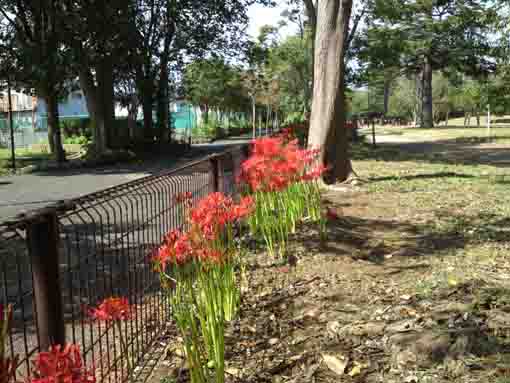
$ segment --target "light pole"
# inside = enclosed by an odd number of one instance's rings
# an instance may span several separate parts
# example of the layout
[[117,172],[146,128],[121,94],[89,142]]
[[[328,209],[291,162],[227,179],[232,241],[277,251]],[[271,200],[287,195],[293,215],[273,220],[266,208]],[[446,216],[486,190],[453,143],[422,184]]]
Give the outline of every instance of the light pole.
[[10,131],[11,149],[12,167],[14,173],[16,170],[16,163],[15,148],[14,131],[13,120],[12,109],[11,90],[11,86],[9,77],[7,77],[7,81],[8,103],[8,109],[9,123]]

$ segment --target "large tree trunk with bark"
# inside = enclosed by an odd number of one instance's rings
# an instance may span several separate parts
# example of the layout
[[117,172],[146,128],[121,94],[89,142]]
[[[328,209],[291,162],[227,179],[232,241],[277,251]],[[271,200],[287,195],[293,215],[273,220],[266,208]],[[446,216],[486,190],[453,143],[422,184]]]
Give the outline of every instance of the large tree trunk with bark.
[[113,70],[113,63],[111,55],[105,55],[97,67],[97,80],[98,84],[97,88],[99,97],[100,107],[101,113],[104,120],[103,130],[102,134],[104,138],[104,149],[108,148],[115,138],[113,130],[115,117],[114,91]]
[[433,74],[431,61],[429,57],[425,57],[423,67],[423,86],[422,109],[422,114],[423,114],[421,126],[423,128],[433,128],[434,124],[433,117],[433,105],[432,82],[432,78]]
[[65,153],[62,144],[61,134],[59,124],[58,101],[57,92],[53,88],[50,83],[44,93],[44,98],[47,106],[48,122],[48,138],[51,151],[56,161],[60,163],[65,161]]
[[[314,90],[315,54],[315,49],[317,30],[317,11],[314,4],[313,0],[304,0],[305,6],[310,28],[311,34],[311,61],[312,72],[311,87],[312,91]],[[305,104],[305,109],[308,110],[309,106]],[[309,101],[305,97],[305,102]],[[312,101],[313,103],[313,96]],[[306,91],[305,94],[306,97]]]
[[170,137],[170,121],[169,108],[168,85],[169,77],[167,63],[161,65],[161,69],[157,97],[157,109],[158,131],[158,138],[160,142],[165,142],[169,141]]
[[386,76],[384,80],[384,96],[383,94],[384,100],[384,115],[387,115],[389,111],[389,102],[391,94],[391,86],[393,79],[390,75],[386,74],[385,76]]
[[170,55],[170,46],[174,36],[175,29],[175,25],[173,21],[174,15],[172,14],[173,8],[170,2],[167,2],[167,8],[165,24],[165,35],[163,52],[161,57],[159,82],[157,100],[157,113],[159,128],[159,134],[158,134],[160,142],[168,142],[171,138],[170,122],[169,103],[169,70],[168,70]]
[[129,136],[131,140],[135,140],[136,138],[137,121],[138,107],[138,101],[136,97],[137,96],[133,96],[129,106],[128,107],[128,114],[127,121],[129,133]]
[[324,176],[324,182],[329,183],[347,180],[352,170],[348,150],[348,136],[345,125],[345,99],[344,88],[345,65],[344,60],[347,34],[352,7],[352,0],[319,0],[317,6],[317,28],[315,44],[314,77],[314,88],[309,138],[309,147],[318,147],[322,149],[321,162],[326,165],[331,167],[329,172]]
[[423,70],[416,75],[415,83],[416,85],[415,97],[416,96],[415,100],[414,123],[414,127],[418,127],[422,126],[423,116]]
[[[89,68],[84,66],[80,70],[79,75],[80,85],[84,93],[87,107],[92,120],[94,143],[96,154],[100,155],[106,151],[108,146],[108,140],[107,125],[105,113],[104,100],[105,96],[103,92],[103,86],[97,86],[95,85],[93,76]],[[102,73],[99,69],[97,72],[98,84]]]
[[147,77],[144,81],[142,93],[142,104],[144,127],[144,136],[147,138],[153,138],[153,121],[152,116],[154,101],[154,88],[152,79],[147,79]]

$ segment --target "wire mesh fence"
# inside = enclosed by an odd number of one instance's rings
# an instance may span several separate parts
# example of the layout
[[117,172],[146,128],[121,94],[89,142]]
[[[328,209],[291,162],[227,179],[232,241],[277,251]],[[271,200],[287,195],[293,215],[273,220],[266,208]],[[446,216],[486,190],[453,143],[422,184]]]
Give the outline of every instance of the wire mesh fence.
[[[158,274],[154,272],[151,258],[166,232],[184,225],[185,212],[175,199],[180,193],[191,192],[193,204],[214,190],[234,194],[236,190],[234,180],[245,152],[244,146],[234,150],[211,156],[169,172],[150,176],[66,202],[29,215],[22,220],[0,226],[0,262],[1,282],[0,303],[14,305],[14,320],[7,344],[8,354],[20,356],[18,372],[22,377],[30,374],[30,359],[38,351],[53,343],[73,342],[80,345],[88,366],[94,366],[98,382],[124,382],[128,380],[128,356],[138,367],[135,372],[138,380],[145,380],[150,372],[145,366],[153,359],[150,352],[152,345],[165,333],[171,314],[167,296],[161,291]],[[89,320],[88,310],[110,295],[127,297],[133,308],[133,316],[119,327]],[[129,350],[129,356],[123,354],[119,330]]]

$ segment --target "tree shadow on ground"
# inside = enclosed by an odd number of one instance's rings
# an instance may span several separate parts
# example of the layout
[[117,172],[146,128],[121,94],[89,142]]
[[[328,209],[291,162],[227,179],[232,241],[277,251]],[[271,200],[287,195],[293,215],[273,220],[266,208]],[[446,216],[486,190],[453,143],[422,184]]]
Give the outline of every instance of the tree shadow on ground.
[[244,140],[233,138],[231,142],[213,143],[195,146],[187,151],[176,153],[171,150],[166,151],[162,150],[148,153],[136,158],[123,161],[115,161],[105,164],[84,164],[79,161],[69,161],[70,168],[53,168],[46,170],[41,170],[34,173],[34,175],[45,177],[60,177],[82,175],[107,175],[139,173],[142,172],[152,175],[156,175],[174,168],[178,168],[190,162],[195,161],[213,154],[225,151],[236,147],[242,144]]
[[420,174],[405,176],[396,176],[374,177],[370,177],[370,182],[392,181],[407,180],[427,179],[448,178],[462,178],[467,179],[476,178],[472,175],[467,174],[452,172],[436,172],[438,173]]
[[[483,243],[487,244],[508,241],[508,228],[510,223],[509,219],[500,219],[496,216],[491,214],[479,214],[474,216],[456,215],[449,212],[435,212],[436,219],[429,223],[419,224],[394,220],[364,218],[348,216],[342,216],[327,222],[327,241],[320,245],[319,234],[315,226],[310,226],[295,236],[298,245],[304,249],[304,253],[322,253],[328,256],[347,256],[381,265],[388,259],[395,257],[425,257],[450,255],[454,254],[453,250],[465,248],[469,244]],[[442,227],[435,224],[439,218],[448,219]],[[476,235],[472,234],[471,228],[476,228]]]
[[506,147],[482,147],[481,144],[492,141],[485,138],[470,138],[466,139],[453,139],[449,140],[408,142],[392,143],[384,143],[378,144],[376,148],[369,144],[356,144],[351,147],[351,159],[360,161],[367,160],[387,161],[391,162],[408,161],[424,162],[434,164],[454,164],[477,165],[482,164],[491,165],[501,168],[506,168],[510,167],[510,146]]

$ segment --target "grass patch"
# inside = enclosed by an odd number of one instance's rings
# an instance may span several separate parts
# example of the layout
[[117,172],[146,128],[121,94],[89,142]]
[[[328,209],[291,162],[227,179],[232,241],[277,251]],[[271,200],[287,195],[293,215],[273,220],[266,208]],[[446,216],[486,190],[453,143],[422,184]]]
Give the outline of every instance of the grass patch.
[[510,125],[506,124],[496,124],[492,126],[489,137],[487,128],[483,123],[481,127],[471,126],[465,127],[460,123],[452,123],[447,127],[443,126],[439,126],[432,129],[423,129],[411,127],[399,127],[377,126],[376,131],[377,135],[381,136],[388,135],[392,135],[401,136],[407,139],[416,139],[416,141],[427,141],[454,140],[458,142],[475,143],[497,142],[498,143],[510,143]]
[[[421,234],[429,239],[423,243],[423,253],[430,256],[430,261],[438,266],[416,283],[415,290],[418,295],[427,295],[456,286],[471,280],[486,279],[487,270],[510,267],[510,262],[507,255],[510,244],[510,195],[508,191],[510,175],[502,174],[502,169],[489,165],[449,163],[447,157],[438,162],[434,155],[410,153],[400,150],[396,147],[374,149],[366,145],[360,145],[353,148],[354,167],[359,175],[369,180],[363,188],[378,207],[380,214],[389,216],[396,220],[414,225]],[[385,201],[389,212],[382,212]]]
[[[31,165],[51,158],[51,155],[47,153],[42,153],[32,152],[28,149],[16,149],[16,167],[17,169]],[[12,165],[11,155],[11,151],[8,149],[0,149],[0,175],[6,175],[10,170]]]

